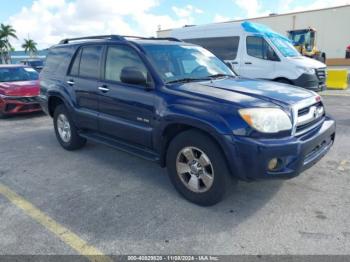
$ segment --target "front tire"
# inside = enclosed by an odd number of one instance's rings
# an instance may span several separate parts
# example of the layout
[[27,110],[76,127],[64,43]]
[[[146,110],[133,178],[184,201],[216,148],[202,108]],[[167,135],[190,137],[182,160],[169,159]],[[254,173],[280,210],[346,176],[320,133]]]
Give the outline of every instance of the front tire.
[[71,118],[68,111],[64,105],[59,105],[55,110],[53,119],[54,123],[54,127],[56,136],[58,141],[63,148],[70,151],[79,149],[83,147],[86,143],[86,139],[83,138],[78,135],[78,131]]
[[196,204],[203,206],[211,206],[221,201],[225,195],[228,187],[232,181],[225,157],[216,143],[209,137],[201,132],[193,130],[182,132],[172,140],[169,146],[167,156],[167,166],[170,179],[177,191],[188,200]]
[[8,115],[6,115],[0,112],[0,119],[7,119],[8,117]]

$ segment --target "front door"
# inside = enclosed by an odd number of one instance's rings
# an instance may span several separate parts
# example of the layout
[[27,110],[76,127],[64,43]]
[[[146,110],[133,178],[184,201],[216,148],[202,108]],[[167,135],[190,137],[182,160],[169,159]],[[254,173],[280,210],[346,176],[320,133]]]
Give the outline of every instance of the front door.
[[99,102],[100,106],[99,127],[100,132],[118,139],[138,145],[150,148],[152,147],[152,135],[154,120],[154,89],[150,89],[143,85],[129,84],[123,82],[121,76],[124,68],[133,68],[141,72],[145,78],[150,80],[150,86],[152,81],[149,73],[141,58],[136,51],[127,45],[119,44],[106,46],[103,76],[103,80],[100,84],[100,89]]
[[246,36],[245,42],[246,40],[245,49],[242,53],[242,60],[239,69],[239,75],[245,77],[250,78],[265,79],[269,79],[275,69],[276,63],[279,59],[277,55],[267,41],[263,37],[259,36]]

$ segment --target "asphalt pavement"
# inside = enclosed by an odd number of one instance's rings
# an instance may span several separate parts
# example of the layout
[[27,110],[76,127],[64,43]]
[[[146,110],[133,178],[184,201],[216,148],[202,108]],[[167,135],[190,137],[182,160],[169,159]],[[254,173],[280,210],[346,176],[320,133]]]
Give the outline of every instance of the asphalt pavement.
[[60,147],[54,135],[52,120],[43,113],[0,120],[0,254],[14,255],[23,254],[77,254],[87,247],[107,255],[116,254],[214,254],[218,255],[239,254],[350,254],[350,96],[330,96],[324,97],[327,110],[337,121],[336,141],[332,149],[319,163],[296,178],[286,181],[277,180],[246,183],[241,181],[224,201],[213,207],[200,207],[188,202],[178,195],[168,179],[166,171],[155,164],[104,146],[89,142],[86,147],[78,151],[68,152]]

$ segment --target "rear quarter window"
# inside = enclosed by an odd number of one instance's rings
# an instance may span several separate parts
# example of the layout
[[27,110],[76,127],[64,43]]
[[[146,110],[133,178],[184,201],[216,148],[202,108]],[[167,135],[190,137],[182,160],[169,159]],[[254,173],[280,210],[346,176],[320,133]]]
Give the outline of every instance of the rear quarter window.
[[45,65],[43,71],[44,74],[47,73],[55,75],[66,75],[73,53],[75,49],[74,47],[57,47],[50,49],[44,64]]

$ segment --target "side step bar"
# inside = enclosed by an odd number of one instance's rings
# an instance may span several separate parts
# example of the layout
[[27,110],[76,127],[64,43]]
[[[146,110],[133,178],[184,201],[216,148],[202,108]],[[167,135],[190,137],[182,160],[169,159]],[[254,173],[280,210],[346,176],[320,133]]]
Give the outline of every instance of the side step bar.
[[147,160],[155,162],[160,162],[160,155],[146,148],[139,147],[135,145],[130,144],[123,141],[118,140],[99,134],[92,132],[82,132],[78,134],[80,135],[80,136],[85,138],[88,140],[103,144],[110,147],[118,149],[122,151],[139,157]]

